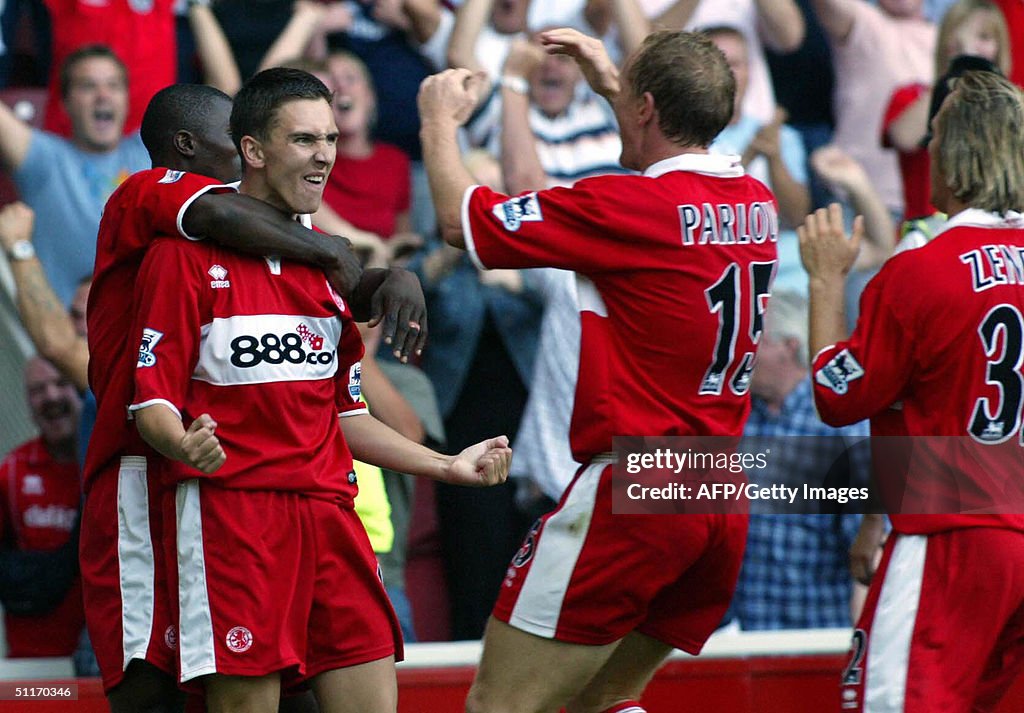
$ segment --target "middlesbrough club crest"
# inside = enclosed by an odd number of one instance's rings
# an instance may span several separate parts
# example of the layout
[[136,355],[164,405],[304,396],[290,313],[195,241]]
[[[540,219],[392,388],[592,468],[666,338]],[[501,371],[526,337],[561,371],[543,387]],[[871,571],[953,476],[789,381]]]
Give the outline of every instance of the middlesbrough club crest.
[[240,626],[236,626],[227,633],[226,640],[227,647],[233,652],[238,653],[242,653],[250,649],[253,643],[253,636],[248,628]]

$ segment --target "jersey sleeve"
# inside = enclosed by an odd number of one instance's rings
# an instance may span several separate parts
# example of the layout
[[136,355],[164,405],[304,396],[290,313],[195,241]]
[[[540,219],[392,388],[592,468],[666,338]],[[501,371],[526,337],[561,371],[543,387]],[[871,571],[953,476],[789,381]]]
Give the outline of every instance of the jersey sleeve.
[[894,297],[889,286],[899,282],[899,276],[889,262],[867,286],[862,295],[858,322],[850,338],[822,349],[812,362],[812,374],[815,402],[821,419],[830,425],[839,426],[852,424],[875,415],[900,400],[913,370],[912,330],[898,318],[893,309]]
[[893,123],[898,119],[925,93],[929,91],[929,87],[923,84],[913,84],[896,89],[893,93],[887,106],[883,117],[881,143],[884,148],[892,148],[893,144],[888,136]]
[[338,370],[336,379],[335,404],[340,417],[345,417],[369,413],[366,405],[361,398],[361,360],[364,355],[364,345],[355,323],[346,316],[343,320],[343,327],[338,349]]
[[135,376],[135,394],[128,411],[134,411],[160,402],[181,415],[190,382],[198,357],[203,305],[201,305],[203,266],[197,253],[203,248],[173,239],[161,239],[156,241],[147,253],[136,282],[135,301],[138,309],[133,331],[134,343],[139,345]]
[[200,240],[203,236],[192,236],[185,231],[183,225],[184,216],[196,199],[209,192],[235,192],[237,187],[223,184],[211,178],[197,174],[167,169],[161,176],[158,170],[151,171],[152,175],[140,197],[140,207],[150,228],[149,233],[160,235],[179,235],[191,240]]
[[[606,177],[582,180],[572,188],[556,188],[509,197],[482,186],[471,187],[464,195],[462,205],[462,225],[466,246],[474,262],[483,269],[508,268],[555,267],[583,273],[594,273],[613,269],[655,267],[665,258],[664,246],[653,239],[638,243],[657,231],[643,232],[631,229],[639,208],[626,206],[635,189],[629,190],[624,182],[609,184]],[[622,189],[617,194],[612,186]]]

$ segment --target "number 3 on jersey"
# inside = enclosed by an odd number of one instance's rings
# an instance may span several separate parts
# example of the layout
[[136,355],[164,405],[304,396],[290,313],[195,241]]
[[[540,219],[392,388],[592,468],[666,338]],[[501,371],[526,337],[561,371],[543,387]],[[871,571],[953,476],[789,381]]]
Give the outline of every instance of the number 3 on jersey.
[[[731,263],[714,284],[705,290],[705,294],[709,310],[713,314],[717,314],[719,323],[712,361],[705,374],[698,393],[702,395],[720,395],[728,372],[735,359],[735,350],[740,321],[740,309],[745,306],[750,308],[749,337],[756,346],[763,330],[764,314],[777,261],[760,263],[754,262],[749,264],[749,284],[743,285],[745,275],[738,263]],[[743,395],[749,390],[751,374],[754,362],[754,352],[745,352],[729,383],[730,389],[735,395]]]

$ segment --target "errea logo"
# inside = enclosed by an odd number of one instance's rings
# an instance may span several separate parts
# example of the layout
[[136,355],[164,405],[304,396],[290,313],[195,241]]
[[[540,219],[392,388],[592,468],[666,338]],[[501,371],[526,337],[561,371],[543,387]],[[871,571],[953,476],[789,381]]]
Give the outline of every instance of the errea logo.
[[211,288],[215,289],[230,288],[230,281],[226,279],[227,275],[227,269],[217,263],[208,270],[208,274],[213,278],[210,284]]

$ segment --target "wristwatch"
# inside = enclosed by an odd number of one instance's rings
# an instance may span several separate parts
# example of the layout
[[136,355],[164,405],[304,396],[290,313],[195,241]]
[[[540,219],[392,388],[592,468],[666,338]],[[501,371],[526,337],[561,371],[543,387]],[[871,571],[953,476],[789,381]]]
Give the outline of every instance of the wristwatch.
[[21,261],[28,260],[36,256],[36,254],[33,243],[28,240],[22,239],[13,243],[7,252],[8,258],[12,261]]
[[502,75],[500,78],[500,86],[512,92],[526,96],[529,92],[529,85],[527,81],[524,77],[515,75]]

